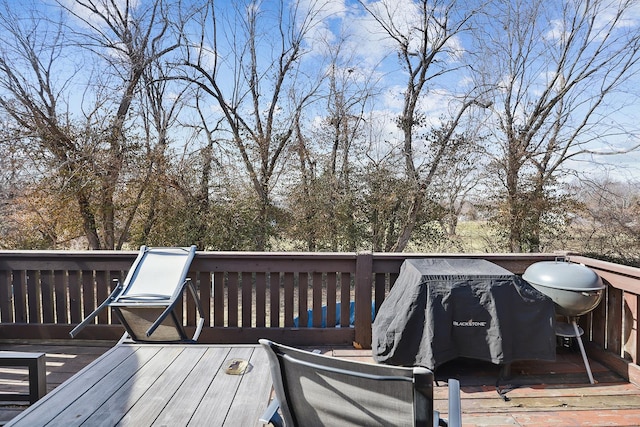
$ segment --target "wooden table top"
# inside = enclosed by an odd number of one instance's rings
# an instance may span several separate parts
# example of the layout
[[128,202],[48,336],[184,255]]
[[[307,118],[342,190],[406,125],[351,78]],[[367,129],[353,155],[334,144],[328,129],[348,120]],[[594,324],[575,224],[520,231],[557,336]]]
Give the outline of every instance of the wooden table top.
[[[80,425],[110,425],[136,426],[166,425],[185,426],[189,425],[240,426],[260,425],[258,419],[268,405],[271,391],[271,380],[266,352],[260,346],[244,345],[154,344],[119,344],[9,422],[7,426],[61,425],[66,427]],[[241,375],[229,374],[226,368],[234,358],[249,362],[249,368]]]

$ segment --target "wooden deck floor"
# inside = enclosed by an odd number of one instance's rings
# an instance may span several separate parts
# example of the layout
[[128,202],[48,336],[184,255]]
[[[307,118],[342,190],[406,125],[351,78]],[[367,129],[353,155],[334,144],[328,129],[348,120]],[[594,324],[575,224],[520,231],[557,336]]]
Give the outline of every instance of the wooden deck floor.
[[[590,385],[579,353],[568,349],[559,349],[556,362],[517,362],[512,365],[511,377],[499,383],[500,388],[506,391],[507,400],[501,398],[496,389],[496,382],[500,371],[498,366],[474,360],[455,360],[444,365],[436,370],[435,408],[445,415],[447,410],[447,395],[446,378],[458,378],[461,383],[463,420],[464,426],[600,426],[640,426],[640,389],[595,361],[590,361],[596,384]],[[38,343],[15,345],[0,342],[0,350],[47,352],[47,373],[48,389],[51,390],[108,350],[114,343],[65,342],[56,344]],[[26,371],[0,368],[0,392],[25,392],[27,385]],[[370,350],[357,350],[350,348],[319,348],[323,352],[334,356],[372,362]],[[27,404],[20,405],[15,402],[2,402],[0,396],[0,426],[26,408]]]
[[[114,346],[117,342],[87,341],[63,341],[58,343],[48,343],[10,344],[0,342],[0,350],[22,351],[29,352],[46,352],[47,359],[46,363],[47,369],[47,391],[51,391]],[[28,393],[28,382],[27,369],[11,368],[0,367],[0,393]],[[0,394],[0,425],[3,425],[28,407],[28,402],[3,402]]]

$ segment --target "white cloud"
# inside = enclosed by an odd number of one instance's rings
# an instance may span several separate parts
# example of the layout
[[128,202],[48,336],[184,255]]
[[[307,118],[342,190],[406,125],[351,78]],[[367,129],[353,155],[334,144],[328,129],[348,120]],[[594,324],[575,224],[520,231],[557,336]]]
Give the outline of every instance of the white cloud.
[[105,21],[96,14],[102,14],[106,16],[113,14],[118,10],[121,11],[125,11],[128,3],[129,10],[134,10],[141,4],[141,0],[115,0],[111,1],[103,0],[95,0],[88,3],[94,6],[97,12],[94,12],[83,6],[74,0],[59,0],[60,4],[72,14],[78,24],[82,26],[93,25],[97,27],[105,26]]

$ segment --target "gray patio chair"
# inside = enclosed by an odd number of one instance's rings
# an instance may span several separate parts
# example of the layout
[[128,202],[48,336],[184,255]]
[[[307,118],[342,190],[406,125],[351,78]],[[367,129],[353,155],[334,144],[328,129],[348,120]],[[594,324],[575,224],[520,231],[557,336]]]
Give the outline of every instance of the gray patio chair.
[[[204,325],[204,313],[195,286],[187,276],[192,261],[195,255],[196,247],[154,248],[142,246],[138,255],[122,284],[118,281],[110,296],[93,312],[70,332],[71,337],[75,337],[79,331],[92,322],[101,310],[110,306],[125,328],[128,335],[133,341],[152,342],[196,341]],[[183,292],[188,288],[198,310],[199,318],[193,337],[189,339],[184,329],[181,314],[175,309],[181,305]]]
[[439,414],[433,410],[433,372],[423,367],[400,367],[351,361],[308,352],[261,339],[260,344],[267,350],[275,393],[276,397],[260,420],[265,424],[270,423],[276,426],[338,426],[342,425],[365,426],[461,426],[460,390],[458,380],[449,379],[449,420],[440,419]]

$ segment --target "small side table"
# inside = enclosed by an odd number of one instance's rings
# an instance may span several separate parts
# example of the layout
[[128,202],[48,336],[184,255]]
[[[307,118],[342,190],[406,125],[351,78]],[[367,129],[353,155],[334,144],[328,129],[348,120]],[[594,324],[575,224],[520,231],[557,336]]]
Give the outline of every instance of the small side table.
[[46,372],[46,357],[45,353],[18,352],[10,351],[0,351],[0,366],[9,367],[27,367],[29,374],[29,394],[3,394],[2,397],[5,400],[18,401],[27,400],[32,404],[41,398],[47,393]]

